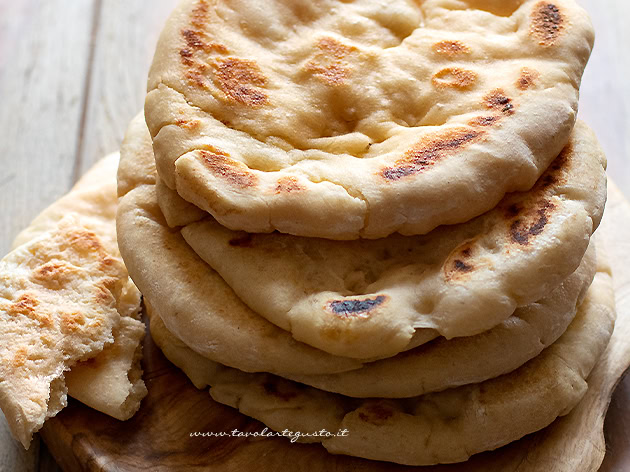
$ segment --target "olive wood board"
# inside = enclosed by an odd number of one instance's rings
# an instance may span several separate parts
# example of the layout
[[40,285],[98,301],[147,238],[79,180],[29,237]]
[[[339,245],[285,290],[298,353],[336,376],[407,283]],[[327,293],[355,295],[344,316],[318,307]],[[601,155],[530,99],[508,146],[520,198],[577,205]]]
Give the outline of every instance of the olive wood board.
[[[612,183],[609,187],[609,199],[601,231],[614,272],[618,318],[610,344],[588,379],[589,390],[577,407],[568,415],[559,419],[547,428],[500,449],[474,456],[467,463],[427,467],[408,467],[330,454],[320,445],[291,443],[287,438],[190,437],[190,433],[198,431],[230,431],[236,428],[243,432],[263,431],[264,425],[212,400],[206,390],[197,390],[182,373],[166,360],[147,334],[144,346],[144,376],[149,392],[137,414],[127,422],[121,422],[93,410],[71,399],[67,408],[46,423],[42,431],[42,436],[55,459],[65,471],[214,471],[218,472],[256,470],[263,472],[281,470],[318,472],[322,471],[362,471],[369,472],[415,470],[422,472],[485,472],[490,471],[513,472],[590,472],[600,469],[606,449],[604,438],[604,421],[613,391],[630,362],[630,205]],[[630,463],[621,458],[610,461],[608,457],[602,470],[630,470]],[[613,420],[620,421],[630,416],[630,407],[620,406]]]

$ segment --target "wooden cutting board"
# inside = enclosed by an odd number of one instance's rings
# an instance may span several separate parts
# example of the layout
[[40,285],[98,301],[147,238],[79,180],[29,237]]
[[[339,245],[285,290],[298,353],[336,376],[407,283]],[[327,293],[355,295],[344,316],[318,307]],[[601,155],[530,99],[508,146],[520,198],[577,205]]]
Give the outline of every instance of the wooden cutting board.
[[[293,444],[282,438],[230,438],[190,437],[190,433],[198,431],[262,431],[264,425],[212,400],[206,391],[196,390],[182,373],[166,360],[147,334],[144,349],[144,376],[149,392],[139,412],[129,421],[121,422],[94,411],[73,400],[67,408],[46,423],[42,431],[43,438],[58,463],[67,471],[192,471],[211,470],[215,472],[257,470],[263,472],[279,470],[304,471],[392,471],[415,470],[422,472],[494,471],[511,472],[582,472],[599,470],[606,448],[604,441],[604,421],[613,390],[630,362],[630,205],[613,185],[609,185],[609,200],[601,231],[614,272],[618,317],[610,345],[589,378],[589,391],[578,406],[567,416],[560,419],[546,429],[496,451],[477,455],[467,463],[458,465],[413,468],[329,454],[319,445]],[[622,455],[625,448],[616,446],[616,455],[608,457],[602,470],[630,470],[630,461]],[[630,418],[630,407],[622,404],[614,411],[616,423]],[[615,437],[617,446],[629,444],[628,437]],[[607,433],[615,430],[615,424],[606,424]]]

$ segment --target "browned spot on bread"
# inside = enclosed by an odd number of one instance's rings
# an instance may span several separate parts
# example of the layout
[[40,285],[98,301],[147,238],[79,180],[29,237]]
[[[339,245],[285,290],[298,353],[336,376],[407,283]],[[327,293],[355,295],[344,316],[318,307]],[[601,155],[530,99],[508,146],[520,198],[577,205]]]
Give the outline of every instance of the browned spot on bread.
[[294,398],[298,395],[296,392],[288,390],[287,388],[279,388],[279,383],[269,380],[263,384],[263,388],[267,394],[277,397],[285,401],[288,401]]
[[289,193],[297,191],[305,190],[304,186],[300,185],[296,177],[290,176],[285,176],[278,179],[275,194],[285,193]]
[[196,86],[205,90],[209,88],[209,84],[208,80],[205,75],[204,70],[205,68],[194,67],[186,72],[186,77],[190,83]]
[[319,50],[311,60],[305,65],[305,69],[311,72],[319,79],[328,85],[332,86],[336,86],[341,84],[350,76],[351,72],[349,65],[345,59],[350,53],[357,50],[357,47],[346,45],[335,39],[330,37],[323,37],[318,40],[317,47]]
[[486,127],[491,126],[498,122],[503,116],[480,116],[472,119],[468,122],[469,125],[475,127],[479,126],[480,127]]
[[365,316],[373,309],[381,305],[386,301],[388,297],[384,295],[380,295],[374,298],[358,299],[353,299],[335,300],[328,302],[327,307],[334,314],[345,317],[356,316],[360,315]]
[[267,79],[262,73],[257,63],[253,61],[241,59],[234,57],[227,57],[229,58],[219,59],[213,64],[215,71],[215,77],[218,86],[225,94],[231,100],[250,107],[257,107],[268,104],[268,96],[258,88],[266,86]]
[[454,268],[456,271],[463,272],[469,272],[473,270],[473,266],[469,265],[461,260],[457,259],[454,262]]
[[68,334],[73,333],[80,331],[85,324],[86,321],[84,316],[77,312],[62,312],[61,315],[61,330],[64,334]]
[[203,51],[207,53],[216,52],[223,54],[227,54],[228,50],[226,46],[215,42],[210,41],[206,33],[201,30],[184,29],[181,33],[186,43],[187,47],[180,50],[180,56],[185,57],[191,57],[194,51],[199,50]]
[[257,183],[258,179],[249,169],[244,163],[229,158],[229,154],[215,148],[208,147],[207,150],[202,150],[198,151],[198,155],[205,167],[209,169],[213,174],[219,176],[234,186],[244,188],[253,186]]
[[51,289],[60,289],[69,281],[72,274],[76,273],[78,269],[62,261],[50,261],[38,267],[33,271],[32,278],[35,281]]
[[95,251],[101,252],[103,248],[96,235],[92,232],[87,230],[75,229],[68,233],[67,236],[69,244],[74,248],[85,252],[90,251],[97,252]]
[[390,418],[394,415],[394,411],[390,407],[386,405],[381,402],[371,403],[363,407],[359,413],[359,418],[363,421],[376,425],[382,425]]
[[39,307],[39,302],[32,294],[24,293],[18,299],[7,308],[7,313],[12,316],[24,316],[38,322],[41,328],[49,328],[53,326],[53,321],[49,313],[40,308]]
[[253,247],[253,238],[252,234],[248,233],[247,233],[242,236],[235,238],[230,239],[229,241],[229,245],[235,247],[246,247],[250,248]]
[[508,218],[512,218],[516,216],[522,211],[522,207],[517,204],[511,204],[506,210],[506,215]]
[[484,97],[484,103],[488,108],[492,109],[497,110],[506,115],[510,115],[514,113],[514,106],[511,99],[507,97],[503,90],[499,89],[495,89]]
[[466,45],[460,41],[454,40],[445,40],[433,44],[432,48],[435,53],[449,57],[470,53],[470,48]]
[[28,355],[28,351],[25,346],[21,346],[16,349],[13,359],[12,363],[14,369],[18,369],[24,366],[26,362]]
[[525,67],[521,69],[521,73],[516,85],[519,89],[524,91],[528,89],[535,84],[535,82],[538,78],[540,74],[536,71],[529,68]]
[[186,129],[193,130],[199,127],[201,123],[197,120],[177,120],[175,124],[179,127],[182,128]]
[[550,213],[556,206],[547,200],[542,200],[537,206],[538,208],[532,212],[530,217],[524,215],[512,222],[510,226],[510,233],[512,241],[520,245],[525,246],[529,244],[531,237],[536,236],[542,233],[549,220]]
[[199,0],[191,14],[191,24],[197,27],[203,27],[206,23],[208,19],[209,7],[207,0]]
[[544,47],[548,47],[554,44],[564,29],[564,25],[565,21],[559,8],[552,3],[541,1],[534,8],[531,16],[530,33],[534,38],[538,40],[538,44]]
[[460,279],[467,274],[475,270],[475,264],[473,264],[472,260],[474,252],[474,240],[469,240],[455,248],[448,257],[446,262],[444,265],[444,272],[446,280]]
[[468,128],[461,127],[446,130],[433,134],[425,136],[409,150],[405,154],[402,158],[397,161],[394,166],[383,169],[379,174],[389,180],[398,180],[404,177],[421,172],[432,166],[437,162],[446,157],[455,154],[463,148],[477,141],[483,136],[484,132]]
[[448,67],[441,70],[433,75],[432,82],[435,87],[442,88],[455,88],[463,90],[468,89],[473,86],[477,79],[477,75],[474,71],[458,68],[452,68]]

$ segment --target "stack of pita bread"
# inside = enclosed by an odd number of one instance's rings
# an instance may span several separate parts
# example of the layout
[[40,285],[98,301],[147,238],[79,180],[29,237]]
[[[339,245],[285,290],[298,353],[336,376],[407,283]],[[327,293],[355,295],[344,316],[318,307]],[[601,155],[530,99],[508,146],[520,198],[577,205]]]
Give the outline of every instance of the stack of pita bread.
[[[594,238],[606,201],[606,160],[591,130],[576,119],[579,83],[594,41],[588,15],[571,0],[442,0],[373,2],[369,0],[182,1],[166,23],[151,69],[145,111],[131,122],[121,148],[118,175],[117,243],[132,280],[143,295],[153,337],[166,356],[218,402],[229,405],[275,429],[298,431],[302,441],[321,442],[329,452],[411,465],[460,462],[479,452],[495,449],[543,428],[570,411],[588,390],[586,380],[612,335],[615,316],[610,270]],[[104,247],[116,253],[115,240],[104,238]],[[51,400],[46,416],[59,411]]]

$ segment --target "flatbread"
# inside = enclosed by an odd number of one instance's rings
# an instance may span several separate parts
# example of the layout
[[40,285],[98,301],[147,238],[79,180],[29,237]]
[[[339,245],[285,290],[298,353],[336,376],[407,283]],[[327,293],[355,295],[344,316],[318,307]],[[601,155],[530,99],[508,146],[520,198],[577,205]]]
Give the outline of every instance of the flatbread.
[[[534,359],[512,373],[488,381],[404,400],[376,399],[359,400],[325,392],[266,374],[247,374],[206,360],[208,374],[195,376],[197,384],[209,383],[212,398],[261,421],[276,431],[287,429],[304,433],[318,432],[324,429],[333,433],[347,429],[347,435],[329,437],[305,436],[300,439],[306,442],[322,442],[329,452],[413,465],[460,462],[481,451],[495,449],[545,427],[557,418],[570,412],[587,390],[586,378],[607,345],[614,327],[614,296],[609,268],[601,263],[594,281],[574,320],[562,337]],[[156,316],[149,311],[152,336],[158,346],[167,345],[163,352],[189,375],[191,365],[199,372],[201,359],[193,356],[165,330]],[[175,350],[167,346],[172,342],[178,346]]]
[[[82,362],[68,362],[62,377],[57,382],[61,388],[54,387],[50,401],[65,405],[65,388],[69,395],[97,410],[121,420],[129,419],[139,408],[140,402],[147,392],[143,381],[140,363],[145,326],[139,319],[140,293],[129,277],[120,257],[116,241],[115,218],[117,204],[116,187],[116,175],[119,159],[118,153],[114,153],[99,161],[81,178],[69,193],[48,207],[34,219],[32,223],[17,236],[13,244],[14,250],[20,246],[42,238],[47,239],[52,231],[56,231],[61,221],[68,215],[78,222],[77,228],[88,231],[97,237],[109,259],[115,260],[119,271],[120,279],[115,308],[118,315],[112,315],[115,320],[107,341],[101,349],[97,349]],[[53,416],[52,409],[47,416]],[[66,371],[70,365],[72,370]]]
[[58,413],[66,404],[67,389],[63,373],[79,361],[93,357],[103,350],[105,344],[113,342],[112,332],[121,320],[116,304],[127,280],[127,273],[122,262],[111,256],[95,234],[83,227],[76,215],[70,215],[58,223],[55,228],[39,237],[16,248],[0,261],[0,321],[2,337],[0,348],[0,404],[13,434],[27,448],[34,432],[40,429],[46,419]]
[[387,7],[371,1],[309,0],[226,1],[186,0],[172,13],[159,40],[150,74],[145,111],[155,148],[158,173],[165,183],[186,199],[211,214],[225,227],[253,232],[277,231],[303,236],[337,239],[380,238],[397,231],[406,234],[425,234],[439,225],[461,223],[494,207],[506,192],[528,190],[566,144],[576,116],[579,82],[593,45],[593,31],[587,15],[573,0],[546,2],[535,0],[463,0],[389,1]]
[[120,250],[131,277],[146,299],[163,318],[168,328],[200,354],[246,371],[304,374],[334,373],[359,368],[363,364],[356,360],[332,355],[295,341],[290,334],[264,319],[244,305],[220,276],[198,257],[186,243],[179,232],[173,232],[166,223],[157,205],[154,185],[141,185],[126,194],[120,202],[117,218],[118,237]]
[[[342,373],[325,375],[281,375],[286,378],[323,390],[357,398],[381,397],[386,398],[406,398],[467,384],[478,383],[511,372],[539,354],[563,334],[573,319],[594,277],[596,268],[595,246],[591,245],[579,269],[548,297],[534,304],[518,309],[513,316],[490,331],[471,337],[458,338],[448,341],[440,339],[429,344],[390,358],[365,364],[362,368]],[[216,369],[202,356],[193,351],[184,343],[167,330],[161,318],[154,316],[151,325],[152,336],[167,357],[175,362],[187,375],[198,389],[211,385]],[[155,314],[155,309],[148,307],[148,311]]]
[[466,223],[439,228],[424,236],[393,235],[377,240],[336,241],[279,234],[254,234],[231,231],[211,218],[182,227],[181,233],[195,252],[214,269],[251,309],[293,335],[295,339],[335,355],[363,359],[392,356],[406,348],[416,332],[430,329],[447,338],[474,335],[492,328],[510,316],[518,306],[523,306],[545,297],[578,267],[592,234],[601,220],[606,198],[606,159],[592,131],[582,122],[576,124],[568,144],[531,191],[507,195],[496,208]]
[[375,397],[396,398],[410,397],[463,385],[477,383],[511,372],[538,355],[562,335],[573,319],[595,275],[596,264],[594,243],[591,244],[578,270],[549,295],[535,303],[517,309],[513,315],[492,329],[474,336],[455,338],[451,340],[440,338],[425,345],[386,359],[365,364],[362,368],[343,373],[313,376],[284,375],[288,378],[323,390],[361,398]]

